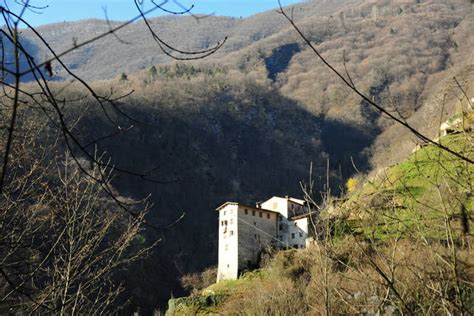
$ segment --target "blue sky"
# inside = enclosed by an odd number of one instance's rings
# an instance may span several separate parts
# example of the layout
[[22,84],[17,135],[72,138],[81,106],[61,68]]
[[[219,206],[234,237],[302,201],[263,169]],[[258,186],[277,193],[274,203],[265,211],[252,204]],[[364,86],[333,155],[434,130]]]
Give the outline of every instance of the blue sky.
[[[40,7],[49,6],[43,10],[38,10],[40,14],[31,12],[27,12],[25,17],[35,26],[56,22],[71,21],[89,18],[104,18],[104,8],[106,8],[109,19],[114,20],[127,20],[138,14],[133,0],[30,0],[30,4]],[[179,0],[180,4],[187,7],[194,4],[193,13],[201,13],[240,17],[241,16],[248,16],[260,12],[273,9],[278,6],[277,0]],[[170,10],[180,10],[176,3],[178,0],[170,0],[163,6]],[[18,10],[18,5],[15,4],[16,0],[0,0],[0,4],[6,3],[12,10]],[[300,0],[282,0],[283,5],[289,5],[302,1]],[[143,0],[146,9],[150,7],[151,0]],[[156,3],[160,3],[165,0],[155,0]]]

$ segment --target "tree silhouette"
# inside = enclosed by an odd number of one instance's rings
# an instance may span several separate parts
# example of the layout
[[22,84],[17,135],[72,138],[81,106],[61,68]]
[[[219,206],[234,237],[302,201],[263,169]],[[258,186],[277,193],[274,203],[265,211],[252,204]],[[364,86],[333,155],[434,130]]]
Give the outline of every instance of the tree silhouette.
[[[168,1],[158,3],[150,1],[148,10],[143,10],[144,1],[134,1],[138,12],[137,16],[114,27],[110,26],[108,31],[81,42],[74,38],[72,46],[60,52],[55,51],[37,29],[28,22],[25,12],[47,14],[47,7],[34,6],[30,0],[14,1],[21,7],[19,11],[12,10],[12,1],[7,0],[0,7],[3,24],[0,30],[0,81],[2,88],[0,99],[0,144],[1,148],[0,173],[0,258],[0,313],[56,313],[61,314],[114,312],[119,308],[118,298],[123,288],[116,278],[117,271],[122,267],[144,256],[157,242],[141,243],[141,232],[144,227],[159,231],[179,221],[181,216],[168,225],[160,227],[148,223],[144,218],[149,208],[146,200],[136,201],[121,197],[111,185],[111,178],[118,172],[156,183],[166,183],[149,174],[149,169],[139,172],[111,165],[111,157],[97,151],[97,146],[104,138],[117,137],[141,122],[124,112],[117,102],[132,92],[119,96],[114,90],[106,93],[97,91],[64,63],[62,58],[78,49],[108,36],[116,36],[116,32],[139,20],[145,25],[160,52],[176,60],[201,59],[214,53],[224,44],[225,39],[212,47],[197,51],[185,51],[168,44],[154,30],[146,16],[155,11],[161,11],[175,15],[191,14],[192,6],[186,9],[176,1],[183,9],[180,13],[167,9]],[[84,98],[91,98],[113,128],[110,134],[84,142],[75,126],[86,113],[72,115],[69,109]],[[28,29],[52,57],[39,61],[26,46],[22,38],[23,27]],[[71,83],[58,88],[51,80],[59,67],[71,77]],[[69,96],[66,92],[69,86],[75,86],[75,96]],[[31,82],[23,83],[25,78],[32,78]],[[121,78],[127,81],[127,75],[123,73]]]

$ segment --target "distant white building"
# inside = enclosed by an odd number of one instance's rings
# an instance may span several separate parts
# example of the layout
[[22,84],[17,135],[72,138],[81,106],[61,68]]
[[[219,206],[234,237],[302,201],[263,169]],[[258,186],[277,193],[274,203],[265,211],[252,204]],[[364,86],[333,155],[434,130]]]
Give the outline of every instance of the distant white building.
[[304,200],[288,197],[273,197],[258,204],[254,207],[234,202],[227,202],[215,209],[219,212],[219,229],[218,266],[217,281],[228,279],[237,279],[241,271],[254,267],[258,262],[263,249],[270,247],[278,249],[293,248],[305,248],[313,239],[313,226],[319,215],[315,212],[309,214]]

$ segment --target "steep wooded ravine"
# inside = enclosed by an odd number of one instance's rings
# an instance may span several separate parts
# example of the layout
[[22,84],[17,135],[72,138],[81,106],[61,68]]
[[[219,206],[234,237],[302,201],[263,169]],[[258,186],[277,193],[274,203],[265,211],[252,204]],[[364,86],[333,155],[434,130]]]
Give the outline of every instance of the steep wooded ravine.
[[[162,243],[149,259],[130,269],[126,277],[134,303],[150,310],[165,303],[172,290],[175,295],[181,293],[178,278],[184,273],[200,270],[216,262],[216,214],[213,210],[221,202],[231,200],[252,203],[273,195],[301,195],[299,181],[307,178],[311,160],[318,190],[322,188],[326,175],[325,164],[329,158],[331,183],[336,194],[354,170],[352,162],[362,171],[370,169],[370,146],[379,155],[375,166],[402,159],[410,149],[397,150],[397,140],[411,138],[407,132],[396,128],[356,97],[319,63],[281,16],[273,11],[245,19],[211,17],[198,23],[191,17],[153,19],[152,23],[164,29],[164,38],[174,40],[188,49],[207,47],[229,34],[229,40],[222,50],[206,60],[192,63],[172,63],[152,45],[142,23],[117,34],[124,41],[132,41],[133,45],[126,45],[111,37],[80,49],[65,57],[66,65],[86,79],[110,79],[90,84],[106,95],[114,89],[119,94],[134,90],[134,94],[118,102],[121,109],[137,120],[129,120],[110,108],[110,114],[125,126],[135,125],[116,136],[97,143],[99,153],[105,151],[116,166],[141,173],[146,171],[162,185],[118,172],[113,183],[120,193],[135,198],[150,195],[154,206],[149,218],[154,225],[167,226],[185,213],[177,225],[158,233],[148,229],[146,240],[162,239]],[[310,1],[295,7],[295,17],[309,38],[339,70],[344,71],[342,60],[346,56],[348,70],[358,87],[377,102],[409,119],[418,127],[427,123],[418,116],[440,109],[422,109],[435,83],[461,71],[470,60],[472,43],[472,8],[467,1],[361,1]],[[83,116],[76,129],[84,143],[116,131],[97,104],[81,99],[73,104],[65,106],[71,121]],[[74,42],[108,30],[107,24],[94,20],[45,26],[40,28],[49,42],[60,51]],[[48,55],[25,31],[25,37],[41,58]],[[388,149],[401,155],[396,159],[388,159],[382,155]],[[65,78],[64,73],[53,63],[57,79]],[[123,72],[127,73],[126,80],[115,79]],[[376,137],[384,130],[382,141]]]
[[[212,88],[218,80],[201,76],[190,82],[181,83],[179,90],[157,82],[122,103],[119,108],[141,123],[132,122],[120,115],[113,117],[124,126],[135,125],[129,132],[97,143],[99,152],[105,151],[117,167],[140,173],[150,170],[149,177],[165,183],[158,184],[118,172],[114,180],[114,185],[118,191],[136,198],[151,194],[150,201],[155,205],[149,215],[150,222],[159,226],[167,226],[184,213],[184,217],[174,226],[161,232],[147,231],[148,240],[162,238],[161,244],[148,260],[129,279],[139,293],[134,295],[140,306],[152,307],[165,302],[172,290],[175,295],[180,294],[178,278],[181,274],[201,270],[216,263],[217,228],[215,207],[228,200],[250,203],[275,195],[301,195],[299,182],[308,178],[310,162],[317,179],[317,188],[322,187],[328,148],[331,152],[331,160],[345,161],[346,152],[350,152],[361,165],[367,165],[366,155],[356,156],[363,150],[367,137],[363,130],[337,122],[322,121],[270,87],[242,78],[227,80],[221,89]],[[88,114],[81,119],[78,130],[84,143],[113,131],[113,125],[93,103],[86,103],[79,109]],[[338,165],[331,171],[335,192],[340,184]],[[332,137],[348,134],[356,145],[340,142]],[[344,168],[344,178],[350,175],[350,168]],[[70,117],[76,116],[76,111],[71,108]],[[152,94],[153,87],[161,87]],[[147,279],[145,284],[136,279]]]

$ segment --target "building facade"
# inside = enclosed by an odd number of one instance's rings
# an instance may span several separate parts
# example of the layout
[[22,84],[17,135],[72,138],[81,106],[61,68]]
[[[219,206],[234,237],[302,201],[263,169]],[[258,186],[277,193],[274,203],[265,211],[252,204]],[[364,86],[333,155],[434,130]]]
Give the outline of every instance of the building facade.
[[303,225],[305,222],[301,220],[296,222],[291,219],[294,217],[304,215],[306,212],[305,201],[299,199],[288,197],[277,197],[275,196],[260,204],[262,208],[268,209],[279,213],[277,235],[276,237],[279,241],[279,248],[304,248],[306,238],[308,237],[308,227]]
[[308,214],[303,200],[287,197],[273,197],[261,203],[257,203],[255,207],[235,202],[227,202],[215,209],[219,212],[218,272],[217,281],[229,279],[237,279],[242,270],[254,268],[258,265],[262,251],[267,248],[279,249],[292,248],[305,248],[311,237],[311,223],[314,217],[314,213]]

